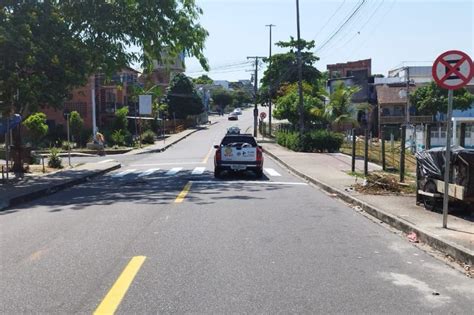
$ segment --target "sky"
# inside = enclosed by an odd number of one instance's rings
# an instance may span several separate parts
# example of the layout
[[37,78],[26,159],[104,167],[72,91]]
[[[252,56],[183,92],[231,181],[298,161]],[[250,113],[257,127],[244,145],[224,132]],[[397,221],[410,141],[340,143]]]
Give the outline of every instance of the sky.
[[[306,40],[316,40],[316,46],[313,50],[320,60],[314,65],[323,72],[329,64],[372,58],[372,73],[387,75],[388,70],[405,65],[429,65],[444,51],[454,49],[466,52],[474,59],[474,0],[447,0],[441,1],[427,0],[299,0],[301,37]],[[247,60],[247,56],[269,56],[269,28],[264,25],[271,24],[277,25],[272,29],[273,44],[278,41],[287,41],[292,36],[296,37],[296,0],[196,0],[204,12],[199,21],[209,32],[204,53],[208,60],[211,70],[208,74],[212,79],[233,81],[250,78],[254,66]],[[186,58],[186,74],[192,78],[205,74],[195,58]],[[272,45],[272,54],[286,51]],[[359,10],[348,21],[349,15],[364,1]],[[259,75],[260,79],[266,66],[262,65]],[[347,20],[345,24],[336,35],[337,29]]]

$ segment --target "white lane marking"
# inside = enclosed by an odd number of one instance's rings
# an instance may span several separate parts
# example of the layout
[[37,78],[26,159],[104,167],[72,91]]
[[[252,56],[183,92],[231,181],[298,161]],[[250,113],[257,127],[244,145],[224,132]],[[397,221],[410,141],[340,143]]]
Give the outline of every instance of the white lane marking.
[[97,163],[100,164],[111,162],[114,162],[116,160],[110,159],[106,159],[108,160],[104,160]]
[[247,184],[252,184],[259,185],[263,184],[272,185],[298,185],[305,186],[309,185],[307,183],[299,182],[283,182],[263,181],[231,181],[209,180],[205,180],[201,181],[197,180],[192,182],[197,184],[201,183],[210,184],[240,184],[238,185]]
[[144,164],[131,164],[130,166],[136,167],[145,166],[158,166],[175,165],[189,165],[200,164],[204,164],[201,162],[197,162],[193,161],[195,162],[176,162],[162,163]]
[[150,175],[154,173],[160,169],[161,168],[153,168],[148,170],[147,170],[143,172],[139,175],[138,176],[138,177],[142,177]]
[[135,169],[128,169],[130,170],[126,170],[112,175],[112,177],[122,177],[131,173],[135,172],[137,170]]
[[174,175],[183,169],[182,167],[175,167],[177,168],[173,168],[169,170],[166,174],[167,175]]
[[204,167],[196,167],[192,172],[193,175],[203,174],[203,172],[204,172],[206,168]]
[[264,171],[271,176],[281,176],[278,172],[271,168],[264,168]]

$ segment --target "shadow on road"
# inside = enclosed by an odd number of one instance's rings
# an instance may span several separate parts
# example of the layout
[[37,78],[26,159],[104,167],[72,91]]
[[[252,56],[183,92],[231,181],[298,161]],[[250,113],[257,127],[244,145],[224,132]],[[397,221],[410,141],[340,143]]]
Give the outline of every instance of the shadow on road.
[[[147,176],[139,177],[135,174],[130,174],[118,179],[108,175],[97,178],[87,183],[70,188],[53,195],[38,199],[32,202],[6,211],[0,214],[6,214],[42,206],[47,206],[51,208],[49,212],[56,213],[66,210],[82,210],[91,206],[108,206],[120,203],[129,203],[163,205],[172,204],[187,182],[192,181],[193,185],[185,200],[199,205],[207,205],[220,202],[224,200],[238,200],[244,202],[255,200],[264,199],[265,191],[272,191],[286,188],[285,186],[274,184],[265,176],[260,180],[249,174],[229,174],[221,179],[215,179],[212,172],[207,171],[202,174],[194,175],[168,176],[164,174],[154,174]],[[134,211],[132,206],[129,211]]]

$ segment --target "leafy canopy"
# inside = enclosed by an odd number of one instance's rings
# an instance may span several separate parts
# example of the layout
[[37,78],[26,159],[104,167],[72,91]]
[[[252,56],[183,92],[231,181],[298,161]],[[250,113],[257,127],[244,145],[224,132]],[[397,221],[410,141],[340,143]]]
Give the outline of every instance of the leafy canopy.
[[134,0],[61,1],[57,0],[27,1],[3,0],[0,9],[0,85],[0,99],[3,113],[15,111],[26,114],[35,110],[39,106],[61,107],[73,87],[84,85],[88,75],[98,71],[110,75],[133,63],[141,63],[145,69],[152,69],[153,60],[160,60],[163,52],[173,57],[183,53],[188,56],[195,56],[204,68],[208,69],[207,62],[203,54],[204,42],[209,33],[197,22],[202,12],[193,0],[144,1]]
[[197,78],[194,78],[193,81],[196,84],[213,84],[213,80],[207,75],[204,74]]
[[[285,53],[275,54],[270,58],[263,59],[267,63],[271,62],[271,66],[267,67],[261,80],[262,85],[260,89],[267,91],[267,96],[270,92],[271,97],[275,98],[277,92],[284,83],[293,83],[298,81],[297,53],[298,41],[291,37],[290,36],[290,41],[285,42],[283,41],[277,42],[276,45],[282,48],[289,48],[290,50]],[[302,74],[303,80],[311,84],[321,77],[321,73],[314,66],[314,64],[319,58],[313,54],[312,50],[315,46],[315,42],[302,39],[301,38],[299,44],[301,48],[302,64]]]
[[[299,115],[299,104],[298,87],[297,83],[291,83],[283,86],[278,92],[279,96],[275,104],[275,108],[273,114],[276,119],[286,119],[294,125],[298,125]],[[303,103],[305,124],[316,126],[320,126],[325,123],[324,110],[324,102],[320,94],[315,93],[315,87],[307,82],[303,82]]]
[[222,88],[218,88],[212,92],[212,98],[215,104],[223,107],[223,108],[227,106],[228,105],[232,104],[233,100],[233,95],[229,92],[225,90]]
[[360,87],[356,86],[348,87],[341,81],[336,87],[329,97],[329,102],[326,107],[326,111],[325,114],[329,121],[337,125],[346,123],[350,123],[354,125],[354,126],[358,124],[357,119],[355,119],[355,112],[358,108],[354,107],[352,100],[352,96],[356,93],[360,91]]
[[[419,115],[436,115],[438,112],[447,113],[448,97],[448,90],[440,88],[433,80],[429,85],[418,88],[416,91],[410,94],[410,101],[412,105],[414,105]],[[464,87],[453,91],[453,109],[464,110],[469,109],[474,101],[474,95],[468,92]]]
[[180,73],[175,75],[171,81],[167,91],[166,100],[168,107],[169,114],[173,115],[174,114],[177,119],[184,119],[190,115],[196,115],[201,114],[204,110],[204,106],[191,80],[185,75]]

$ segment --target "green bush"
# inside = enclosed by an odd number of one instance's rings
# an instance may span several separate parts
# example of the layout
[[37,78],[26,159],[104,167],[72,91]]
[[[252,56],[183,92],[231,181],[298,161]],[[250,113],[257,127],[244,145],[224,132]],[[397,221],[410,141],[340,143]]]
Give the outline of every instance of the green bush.
[[276,136],[277,143],[293,151],[312,152],[338,152],[343,142],[343,135],[326,130],[314,130],[306,133],[301,137],[298,132],[278,132]]
[[76,143],[72,142],[64,141],[62,141],[61,146],[62,150],[68,151],[70,147],[71,150],[76,147]]
[[112,145],[124,146],[128,146],[131,143],[132,139],[132,135],[126,130],[115,130],[110,136],[110,138]]
[[47,135],[48,131],[48,126],[46,123],[47,118],[45,114],[41,112],[37,112],[32,114],[27,118],[23,121],[23,125],[28,129],[28,133],[35,147],[38,147],[42,138]]
[[60,152],[62,152],[58,149],[53,147],[53,148],[50,149],[50,153],[48,162],[48,166],[52,168],[59,168],[57,169],[63,168],[62,163],[62,161],[59,155]]
[[141,138],[143,144],[154,144],[156,136],[156,135],[153,131],[149,130],[147,130],[142,134]]

